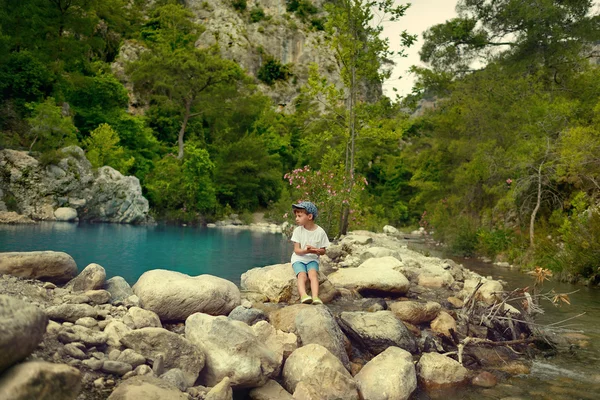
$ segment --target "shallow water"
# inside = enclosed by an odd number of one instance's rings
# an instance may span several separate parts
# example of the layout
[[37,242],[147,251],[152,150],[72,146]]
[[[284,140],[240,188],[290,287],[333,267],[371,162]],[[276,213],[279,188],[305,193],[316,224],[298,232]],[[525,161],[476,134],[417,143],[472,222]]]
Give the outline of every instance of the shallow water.
[[94,224],[52,223],[48,222],[34,225],[0,225],[0,252],[17,251],[34,251],[49,250],[66,252],[74,258],[80,271],[91,263],[97,263],[104,267],[108,277],[119,275],[125,278],[130,284],[134,284],[142,273],[151,269],[168,269],[192,275],[209,274],[225,278],[239,285],[241,274],[252,268],[285,262],[288,262],[293,249],[292,245],[279,234],[260,233],[236,229],[171,226],[162,225],[151,227],[114,224]]

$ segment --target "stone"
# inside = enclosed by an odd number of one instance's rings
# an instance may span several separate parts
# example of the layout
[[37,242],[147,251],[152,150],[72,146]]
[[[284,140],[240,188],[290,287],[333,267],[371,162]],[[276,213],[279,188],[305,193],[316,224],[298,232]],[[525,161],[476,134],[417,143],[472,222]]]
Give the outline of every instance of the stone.
[[120,353],[116,359],[117,361],[129,364],[134,368],[135,368],[146,363],[146,358],[140,354],[131,349],[126,349]]
[[282,372],[283,384],[287,391],[294,394],[294,399],[309,396],[315,399],[330,400],[338,399],[355,400],[359,399],[356,383],[339,359],[323,346],[316,344],[309,344],[299,348],[290,355],[285,364]]
[[130,285],[120,276],[116,276],[106,280],[106,281],[103,287],[106,290],[111,294],[111,301],[114,302],[118,301],[122,301],[130,296],[134,294],[132,289]]
[[129,332],[121,339],[121,343],[148,359],[154,360],[163,357],[163,366],[166,370],[174,368],[178,368],[184,372],[188,386],[192,386],[198,377],[198,375],[205,365],[205,355],[203,351],[189,340],[177,334],[162,328],[147,327]]
[[249,393],[250,400],[294,400],[293,396],[284,389],[280,384],[273,380],[268,380],[266,384],[260,387],[252,389]]
[[243,322],[249,325],[253,325],[260,321],[266,321],[269,317],[261,310],[253,308],[248,308],[241,306],[237,306],[228,316],[228,318],[239,321]]
[[83,342],[87,346],[100,346],[106,344],[108,340],[108,335],[104,332],[93,330],[83,326],[76,325],[71,328],[76,335],[79,341]]
[[88,328],[92,328],[97,326],[98,325],[98,321],[94,318],[90,317],[83,317],[76,320],[75,323],[77,325],[83,326]]
[[400,232],[394,227],[390,225],[385,225],[383,228],[383,232],[389,235],[398,235]]
[[0,376],[0,399],[5,400],[22,400],[26,399],[45,400],[75,400],[81,389],[81,373],[75,368],[62,364],[57,364],[40,361],[32,361],[19,364],[7,370],[4,374]]
[[87,266],[74,278],[65,285],[65,289],[68,289],[74,292],[84,292],[90,290],[102,289],[106,278],[106,273],[104,268],[98,264],[92,263]]
[[35,251],[31,252],[8,252],[0,253],[0,274],[6,274],[23,278],[47,281],[57,284],[66,282],[73,278],[77,273],[77,267],[75,262],[71,256],[63,252],[47,251]]
[[254,268],[242,274],[240,286],[244,290],[252,291],[262,293],[267,297],[269,301],[277,303],[284,302],[291,302],[295,292],[297,292],[296,279],[290,262],[285,264],[280,264],[272,265],[260,268]]
[[373,238],[369,236],[365,235],[360,235],[353,234],[346,236],[341,242],[342,246],[343,244],[354,245],[365,245],[369,244],[373,242]]
[[108,324],[104,329],[104,332],[108,337],[107,343],[111,346],[117,347],[121,346],[121,339],[125,336],[132,331],[132,329],[119,320],[111,320]]
[[201,384],[208,386],[215,386],[227,375],[231,380],[231,387],[236,388],[263,386],[269,378],[275,377],[281,365],[281,356],[277,354],[258,339],[252,328],[243,322],[231,320],[222,316],[213,316],[201,313],[197,313],[189,316],[185,323],[185,337],[206,355],[206,363],[199,378]]
[[344,331],[352,338],[366,348],[372,353],[376,355],[381,353],[391,346],[394,346],[405,350],[411,353],[418,353],[418,347],[415,338],[408,330],[404,324],[390,311],[380,311],[372,313],[362,312],[341,312],[340,317]]
[[449,303],[455,308],[462,308],[464,304],[464,302],[460,299],[454,296],[451,296],[447,298],[448,303]]
[[69,343],[64,346],[63,349],[64,354],[74,358],[82,360],[88,358],[86,354],[79,348],[74,344],[73,343]]
[[275,328],[284,332],[289,332],[297,334],[296,323],[296,316],[301,310],[308,309],[314,306],[310,305],[304,304],[295,304],[290,306],[289,306],[273,311],[269,314],[269,319],[272,324]]
[[109,292],[105,290],[89,290],[84,293],[88,298],[89,298],[92,303],[97,304],[105,304],[110,302],[111,298],[111,296]]
[[498,381],[495,375],[487,371],[483,371],[478,374],[472,379],[472,384],[475,386],[483,387],[488,388],[495,387],[498,382]]
[[160,378],[170,383],[177,388],[183,392],[190,386],[187,382],[185,374],[183,371],[177,368],[173,368],[162,374]]
[[312,307],[301,310],[297,315],[295,323],[298,335],[303,346],[310,344],[318,344],[326,348],[333,354],[338,357],[344,366],[349,370],[350,366],[349,358],[345,348],[346,337],[339,327],[333,315],[329,309],[323,306]]
[[121,382],[111,394],[107,400],[163,400],[167,399],[172,400],[189,400],[188,396],[170,383],[158,378],[146,375],[141,376],[136,376]]
[[371,258],[393,257],[400,261],[401,261],[401,257],[398,251],[384,247],[370,247],[365,250],[360,256],[361,260],[364,261]]
[[0,373],[12,365],[28,356],[38,345],[42,340],[47,327],[48,319],[44,312],[35,307],[16,298],[4,295],[0,295],[0,355]]
[[395,269],[403,265],[395,258],[390,256],[379,258],[371,258],[355,268],[343,268],[329,275],[328,279],[334,286],[357,290],[362,293],[371,291],[398,294],[405,294],[410,287],[410,283],[404,275]]
[[54,216],[57,221],[72,222],[77,221],[78,217],[77,210],[73,208],[69,207],[58,207],[54,212]]
[[102,360],[98,360],[98,359],[93,358],[91,359],[86,359],[82,361],[82,364],[88,368],[93,371],[100,371],[104,363]]
[[298,339],[296,335],[292,333],[287,333],[280,330],[276,330],[271,324],[265,321],[261,321],[252,326],[254,332],[258,339],[279,356],[280,354],[285,360],[294,351],[298,348]]
[[234,283],[211,275],[203,275],[192,277],[178,272],[163,270],[152,270],[144,273],[133,287],[134,292],[140,299],[143,308],[154,312],[164,321],[182,321],[194,313],[199,312],[214,315],[227,315],[236,307],[241,304],[241,298],[240,291]]
[[475,296],[476,299],[484,302],[489,305],[493,304],[498,301],[501,301],[501,295],[503,291],[503,287],[500,282],[479,277],[477,278],[465,279],[464,286],[459,296],[466,300],[473,292],[480,280],[484,282],[477,292]]
[[417,364],[417,372],[419,381],[427,391],[436,390],[440,390],[463,384],[467,380],[468,370],[456,361],[448,357],[438,353],[424,353]]
[[444,311],[440,311],[435,319],[431,321],[430,325],[433,332],[443,335],[449,338],[453,337],[452,336],[450,330],[457,332],[457,326],[456,322],[453,317]]
[[206,395],[205,400],[233,400],[233,392],[231,387],[230,378],[228,377],[224,377],[221,382],[212,388]]
[[88,317],[95,318],[97,315],[97,311],[91,306],[87,304],[63,304],[61,305],[48,307],[45,311],[49,318],[56,321],[62,321],[75,322],[81,318]]
[[433,302],[422,303],[414,301],[401,301],[399,302],[395,302],[390,305],[390,310],[402,320],[410,323],[416,325],[430,321],[436,318],[441,309],[441,305],[439,303]]
[[113,374],[121,376],[128,372],[132,371],[132,366],[129,364],[117,361],[105,360],[102,367],[102,371]]
[[417,380],[415,367],[410,353],[397,347],[391,346],[368,362],[355,377],[362,400],[408,400],[417,387]]
[[131,317],[134,329],[139,329],[147,327],[157,327],[162,328],[162,324],[158,315],[154,312],[149,310],[145,310],[139,307],[131,307],[128,311],[127,315]]

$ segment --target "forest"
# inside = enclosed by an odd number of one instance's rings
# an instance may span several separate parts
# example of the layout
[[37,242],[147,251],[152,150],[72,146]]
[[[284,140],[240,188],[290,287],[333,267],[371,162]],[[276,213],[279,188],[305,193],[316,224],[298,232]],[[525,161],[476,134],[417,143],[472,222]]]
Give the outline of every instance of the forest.
[[[411,95],[392,99],[381,94],[381,84],[390,77],[389,63],[415,42],[417,32],[402,32],[402,49],[392,49],[382,34],[382,19],[401,25],[408,5],[392,1],[340,0],[324,2],[322,7],[309,0],[286,0],[286,14],[298,29],[320,33],[337,58],[339,81],[328,81],[314,64],[289,111],[284,112],[259,88],[293,84],[295,66],[267,56],[255,77],[234,61],[222,57],[218,46],[197,46],[197,40],[205,29],[184,3],[170,0],[0,0],[0,147],[27,151],[47,165],[57,161],[58,149],[74,144],[83,148],[93,167],[109,166],[139,179],[156,220],[195,223],[212,222],[236,212],[248,221],[252,212],[261,211],[274,222],[291,221],[289,205],[296,200],[313,200],[320,208],[319,222],[332,238],[352,229],[381,230],[386,223],[406,230],[420,226],[454,253],[467,256],[479,255],[529,268],[539,266],[550,269],[566,279],[591,278],[600,282],[600,31],[598,7],[590,0],[459,0],[456,17],[425,30],[420,56],[427,67],[412,67],[417,80]],[[250,24],[269,19],[257,1],[233,0],[224,2]],[[113,69],[125,47],[137,54],[124,63],[125,82]]]

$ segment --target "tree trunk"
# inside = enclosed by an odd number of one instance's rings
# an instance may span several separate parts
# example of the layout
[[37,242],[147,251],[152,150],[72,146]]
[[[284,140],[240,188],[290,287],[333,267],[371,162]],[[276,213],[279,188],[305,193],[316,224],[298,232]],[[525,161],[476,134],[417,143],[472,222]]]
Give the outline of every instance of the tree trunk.
[[544,163],[541,163],[538,169],[538,178],[537,199],[536,204],[532,212],[530,222],[530,247],[533,248],[534,246],[534,231],[535,221],[536,215],[541,205],[542,185],[542,168]]
[[178,137],[178,144],[179,150],[177,159],[181,160],[183,158],[184,154],[184,136],[188,121],[190,117],[190,112],[192,100],[188,100],[187,102],[186,100],[186,105],[184,117]]

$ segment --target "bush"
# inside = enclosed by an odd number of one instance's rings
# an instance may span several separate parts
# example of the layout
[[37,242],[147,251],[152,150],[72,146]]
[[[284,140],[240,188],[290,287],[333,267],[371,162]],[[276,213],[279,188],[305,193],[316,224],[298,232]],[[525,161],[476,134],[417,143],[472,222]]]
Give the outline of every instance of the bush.
[[305,20],[311,15],[318,13],[318,8],[309,0],[286,0],[287,5],[286,6],[286,11],[294,13],[301,19]]
[[263,9],[259,7],[254,7],[250,12],[250,19],[252,23],[255,23],[265,19],[265,14]]
[[477,252],[493,259],[497,255],[509,249],[514,240],[514,236],[513,231],[501,229],[492,229],[490,230],[481,228],[477,232]]
[[287,80],[291,76],[290,67],[282,64],[277,60],[272,57],[267,57],[266,61],[262,65],[257,74],[258,79],[271,86],[275,81],[280,80]]
[[246,10],[247,6],[247,1],[245,0],[232,0],[232,5],[234,9],[240,12],[242,12]]

